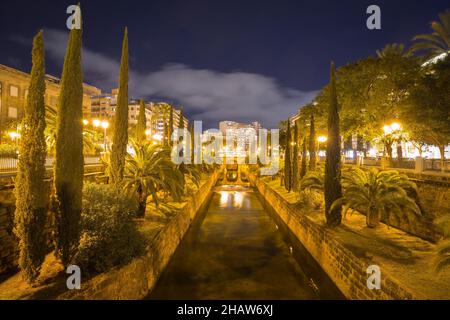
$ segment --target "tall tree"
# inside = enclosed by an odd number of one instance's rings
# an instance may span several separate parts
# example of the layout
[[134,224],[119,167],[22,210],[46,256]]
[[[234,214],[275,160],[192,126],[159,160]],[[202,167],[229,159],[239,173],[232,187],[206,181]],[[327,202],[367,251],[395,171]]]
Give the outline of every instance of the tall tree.
[[136,141],[141,142],[146,140],[146,122],[145,107],[146,109],[145,103],[143,99],[141,99],[140,102],[140,106],[139,111],[136,128]]
[[289,191],[290,193],[292,185],[292,181],[291,176],[292,178],[291,157],[291,138],[290,119],[288,119],[287,124],[286,138],[285,151],[285,158],[284,175],[285,189]]
[[110,161],[111,165],[110,176],[111,183],[117,185],[122,182],[124,173],[125,159],[127,153],[128,135],[128,68],[129,70],[128,61],[128,32],[126,27],[125,29],[122,48],[119,82],[119,90],[115,115],[115,122],[112,148],[111,149]]
[[81,61],[82,39],[82,29],[75,28],[70,31],[61,79],[61,87],[58,108],[57,125],[55,149],[54,180],[55,195],[53,205],[56,215],[57,227],[56,250],[64,265],[68,265],[77,249],[79,241],[81,212],[82,208],[82,194],[84,169],[82,123],[82,107],[83,89],[82,84],[83,78]]
[[334,201],[342,197],[342,191],[340,179],[341,177],[341,147],[339,123],[338,103],[337,99],[336,88],[335,70],[334,63],[331,63],[330,78],[330,100],[328,114],[328,133],[327,148],[325,170],[324,190],[325,196],[325,211],[327,224],[332,227],[337,226],[341,223],[342,215],[342,208],[339,206],[335,206],[331,211],[331,207]]
[[315,170],[316,164],[316,140],[315,125],[315,121],[314,114],[311,114],[310,119],[310,123],[309,144],[309,170]]
[[411,49],[413,52],[425,50],[427,54],[426,57],[431,58],[450,52],[450,10],[448,10],[443,13],[439,14],[440,21],[435,21],[431,22],[431,29],[434,31],[430,34],[423,34],[415,36],[413,39],[415,42]]
[[32,66],[28,97],[22,122],[22,136],[19,147],[20,158],[18,165],[18,171],[15,183],[16,209],[15,214],[15,233],[19,240],[19,266],[23,270],[26,280],[32,284],[39,274],[41,265],[44,260],[47,248],[45,235],[47,194],[47,190],[43,189],[45,173],[46,145],[44,132],[45,128],[45,55],[43,37],[43,32],[41,31],[33,38],[32,61]]
[[302,178],[306,175],[307,169],[307,140],[306,136],[304,136],[302,144],[302,154],[301,165],[300,174],[300,178]]
[[293,149],[292,166],[292,188],[295,192],[299,190],[299,161],[298,157],[299,153],[299,143],[298,122],[296,121],[294,125],[293,143],[294,143]]

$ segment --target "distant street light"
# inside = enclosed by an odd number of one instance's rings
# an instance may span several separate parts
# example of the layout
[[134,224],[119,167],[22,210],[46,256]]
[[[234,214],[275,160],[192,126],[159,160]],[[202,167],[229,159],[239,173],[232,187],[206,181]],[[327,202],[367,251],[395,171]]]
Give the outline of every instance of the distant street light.
[[93,122],[94,127],[99,127],[101,125],[101,121],[97,119],[94,119]]
[[327,141],[327,137],[325,136],[319,136],[318,138],[318,142],[321,143],[323,143]]
[[102,127],[104,130],[104,150],[106,153],[107,149],[107,144],[106,131],[109,126],[109,122],[107,121],[101,121],[97,119],[96,119],[94,120],[93,121],[93,126],[97,128],[100,127]]
[[88,125],[89,123],[90,122],[86,119],[83,119],[83,123],[84,125]]
[[109,122],[107,121],[102,121],[101,124],[101,126],[104,130],[104,149],[106,153],[107,150],[107,146],[106,133],[107,129],[109,126]]

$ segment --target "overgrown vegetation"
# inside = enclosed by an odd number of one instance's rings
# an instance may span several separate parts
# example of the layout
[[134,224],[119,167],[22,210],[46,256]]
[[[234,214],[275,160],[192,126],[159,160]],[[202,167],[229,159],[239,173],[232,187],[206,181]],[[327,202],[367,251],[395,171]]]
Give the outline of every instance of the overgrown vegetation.
[[81,235],[77,253],[72,262],[82,268],[83,272],[90,273],[97,273],[105,271],[115,266],[126,264],[133,258],[143,253],[144,247],[144,240],[138,230],[136,223],[133,219],[135,215],[137,203],[133,198],[123,193],[118,194],[113,186],[109,185],[101,185],[88,183],[84,186],[83,195],[83,209],[81,217]]

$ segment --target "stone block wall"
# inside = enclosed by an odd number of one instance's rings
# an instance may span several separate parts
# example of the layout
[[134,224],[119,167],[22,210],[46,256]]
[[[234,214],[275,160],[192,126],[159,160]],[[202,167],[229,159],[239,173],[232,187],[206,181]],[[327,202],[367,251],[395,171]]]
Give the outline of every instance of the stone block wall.
[[18,251],[17,240],[13,233],[13,220],[15,207],[13,201],[5,199],[6,195],[2,195],[0,201],[0,274],[7,272],[17,266],[18,255]]
[[146,254],[142,257],[136,258],[130,263],[124,266],[116,268],[96,276],[85,283],[82,282],[82,286],[81,290],[72,290],[60,296],[59,299],[95,300],[99,299],[104,300],[116,300],[141,299],[145,297],[151,292],[163,270],[164,270],[196,215],[207,201],[218,178],[219,172],[215,171],[207,182],[203,184],[198,192],[188,202],[181,212],[171,219],[161,230],[151,243]]
[[323,226],[317,224],[311,220],[306,216],[298,214],[294,207],[262,181],[253,175],[250,177],[252,183],[279,216],[318,263],[331,279],[348,299],[361,299],[365,300],[386,299],[394,299],[398,300],[411,299],[422,299],[409,291],[387,274],[383,272],[380,290],[369,290],[367,287],[367,267],[375,263],[367,259],[362,259],[357,257],[349,250],[344,247],[340,242],[333,238],[327,229]]

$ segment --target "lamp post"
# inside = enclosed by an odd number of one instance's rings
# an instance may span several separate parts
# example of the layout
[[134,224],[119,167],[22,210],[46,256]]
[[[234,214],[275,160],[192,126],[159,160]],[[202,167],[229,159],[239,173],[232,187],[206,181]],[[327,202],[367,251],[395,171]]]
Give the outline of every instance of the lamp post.
[[103,121],[102,120],[101,125],[104,130],[104,149],[106,153],[107,150],[107,144],[106,131],[109,126],[109,122],[107,121]]
[[101,121],[97,119],[96,119],[94,120],[93,121],[93,126],[97,128],[100,127],[102,127],[104,130],[104,150],[106,153],[107,149],[107,144],[106,131],[109,126],[109,122],[107,121]]

